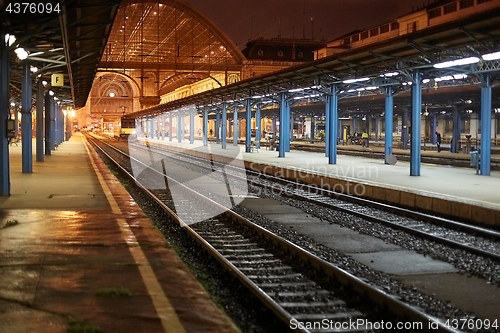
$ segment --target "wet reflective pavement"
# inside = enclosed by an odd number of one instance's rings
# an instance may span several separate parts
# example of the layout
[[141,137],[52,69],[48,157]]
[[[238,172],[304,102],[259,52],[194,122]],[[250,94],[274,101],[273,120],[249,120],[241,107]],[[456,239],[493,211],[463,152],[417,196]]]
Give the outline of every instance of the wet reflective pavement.
[[[16,152],[17,147],[11,147],[11,197],[0,197],[0,302],[0,332],[66,332],[70,326],[75,324],[99,327],[102,332],[237,332],[236,328],[216,306],[167,243],[164,238],[102,162],[93,153],[87,154],[82,137],[77,134],[46,158],[45,162],[34,162],[34,174],[22,174],[20,151]],[[119,297],[110,297],[116,292]]]

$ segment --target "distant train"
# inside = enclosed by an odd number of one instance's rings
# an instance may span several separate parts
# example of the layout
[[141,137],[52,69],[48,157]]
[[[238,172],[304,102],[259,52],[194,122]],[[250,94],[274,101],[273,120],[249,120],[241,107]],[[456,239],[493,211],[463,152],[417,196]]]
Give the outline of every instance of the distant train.
[[131,135],[136,135],[135,120],[136,119],[126,115],[121,117],[121,125],[118,133],[115,133],[115,137],[116,136],[123,139],[127,138]]
[[475,14],[487,12],[500,7],[500,0],[449,0],[447,1],[439,1],[424,8],[402,16],[395,20],[373,28],[362,31],[357,31],[328,42],[326,47],[317,51],[314,58],[318,59],[335,54],[339,54],[346,51],[392,38],[413,33],[420,30],[446,23],[455,21]]

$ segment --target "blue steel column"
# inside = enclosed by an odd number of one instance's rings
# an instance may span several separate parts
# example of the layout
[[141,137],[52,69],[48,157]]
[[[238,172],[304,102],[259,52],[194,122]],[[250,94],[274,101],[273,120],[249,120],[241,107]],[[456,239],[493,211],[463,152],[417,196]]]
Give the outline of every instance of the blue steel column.
[[222,116],[221,137],[222,135],[221,142],[221,147],[222,149],[226,149],[227,143],[227,108],[225,103],[223,103],[222,106]]
[[245,151],[247,152],[251,152],[251,121],[252,117],[251,110],[251,100],[247,98],[246,103],[246,110],[245,117],[246,115],[245,129],[246,127],[245,134]]
[[52,147],[51,140],[52,140],[50,126],[51,128],[52,123],[51,121],[53,104],[52,102],[52,98],[48,90],[45,94],[45,155],[51,155],[51,145]]
[[235,106],[233,113],[233,144],[234,146],[238,146],[238,135],[239,137],[238,128],[238,111],[236,107]]
[[26,61],[24,61],[23,66],[22,89],[22,120],[21,124],[22,140],[22,173],[32,173],[32,117],[31,113],[32,105],[32,82],[30,68],[30,64]]
[[453,153],[458,153],[459,142],[460,138],[460,134],[461,130],[460,131],[461,123],[461,118],[456,105],[453,105],[453,109],[452,113],[453,117],[453,124],[452,137],[450,151]]
[[53,96],[52,96],[50,100],[51,105],[50,110],[50,119],[49,117],[50,123],[50,141],[49,139],[50,147],[50,151],[55,150],[57,137],[56,136],[56,127],[57,121],[56,123],[57,113],[57,105]]
[[43,143],[44,145],[43,134],[43,109],[44,105],[43,86],[42,81],[40,78],[38,81],[38,88],[36,100],[36,161],[43,162],[44,160],[44,150]]
[[405,107],[402,114],[402,136],[401,134],[402,142],[402,148],[406,150],[407,148],[408,150],[408,111]]
[[220,127],[220,114],[217,109],[216,112],[215,129],[215,135],[216,143],[219,144],[220,142],[220,137],[219,133]]
[[190,132],[190,136],[189,138],[190,144],[194,144],[194,140],[195,122],[195,110],[191,110],[190,113],[190,126],[189,124]]
[[64,112],[59,102],[58,105],[58,112],[59,116],[58,120],[59,132],[59,144],[62,144],[64,141],[64,116]]
[[179,117],[181,124],[179,130],[181,140],[180,142],[184,141],[184,114],[181,114]]
[[177,137],[178,143],[181,143],[182,141],[183,136],[182,131],[183,131],[182,116],[180,112],[179,112],[177,116]]
[[336,164],[337,160],[337,147],[338,125],[338,97],[336,87],[334,84],[330,88],[331,95],[328,96],[329,102],[328,104],[329,106],[328,112],[329,116],[329,126],[327,129],[327,133],[329,133],[329,149],[328,154],[329,160],[329,164]]
[[328,130],[330,127],[330,116],[331,118],[330,111],[330,102],[331,100],[329,95],[328,95],[325,102],[325,157],[329,157],[330,149],[330,139],[329,141],[330,135],[330,131]]
[[410,157],[410,176],[420,176],[421,150],[421,116],[422,102],[421,79],[422,74],[417,69],[413,74],[413,82],[411,90],[412,105],[411,124],[411,144]]
[[9,150],[7,134],[7,120],[10,116],[9,112],[10,106],[9,98],[10,88],[10,78],[9,55],[7,43],[4,38],[4,34],[0,34],[0,111],[0,196],[6,196],[10,195],[10,173]]
[[205,109],[203,111],[203,122],[202,126],[203,136],[203,145],[206,146],[208,145],[208,111],[209,110]]
[[384,160],[385,164],[388,164],[388,157],[392,155],[393,135],[393,92],[392,87],[386,88],[385,105],[385,131],[384,135],[385,139]]
[[[284,145],[285,143],[285,152],[290,152],[290,143],[291,139],[290,126],[290,105],[288,101],[286,101],[285,104],[285,116],[284,120],[283,129],[286,130],[285,135],[286,141],[285,139]],[[280,129],[281,127],[281,122],[280,124]]]
[[149,121],[150,135],[148,136],[152,139],[154,139],[154,118],[151,118]]
[[172,141],[173,139],[173,119],[172,114],[173,113],[169,112],[169,141]]
[[58,105],[55,99],[55,97],[52,102],[53,108],[53,125],[51,128],[51,134],[53,138],[52,142],[53,142],[54,146],[50,148],[53,150],[57,148],[60,142],[59,141],[59,110]]
[[435,133],[437,132],[437,114],[435,113],[433,114],[432,125],[432,143],[434,146],[437,142],[437,138]]
[[257,104],[256,109],[256,116],[255,114],[256,122],[256,142],[257,148],[260,148],[260,141],[262,136],[261,134],[262,132],[261,127],[262,123],[261,118],[261,108],[260,104]]
[[487,74],[481,78],[481,120],[480,127],[481,125],[480,158],[480,174],[486,176],[490,176],[491,166],[491,121],[492,99],[492,93],[491,76]]
[[165,138],[166,121],[166,116],[167,115],[163,114],[161,116],[161,140],[164,140]]
[[286,111],[286,101],[285,94],[281,92],[280,96],[279,115],[280,128],[279,135],[279,153],[278,157],[285,157],[285,146],[286,148],[285,141],[287,137],[288,137],[286,127],[286,120],[285,120],[287,116]]

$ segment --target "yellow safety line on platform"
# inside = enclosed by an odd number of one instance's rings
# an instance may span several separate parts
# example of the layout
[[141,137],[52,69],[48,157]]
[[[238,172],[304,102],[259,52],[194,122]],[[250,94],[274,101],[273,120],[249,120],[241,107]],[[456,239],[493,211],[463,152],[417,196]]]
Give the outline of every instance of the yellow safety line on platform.
[[[135,236],[124,218],[116,218],[117,222],[119,226],[124,239],[135,262],[138,266],[139,271],[146,288],[164,328],[165,332],[170,333],[184,333],[186,332],[168,298],[165,294],[149,262]],[[88,148],[86,140],[84,145],[90,158],[91,163],[95,171],[100,184],[114,214],[121,215],[122,212],[112,194],[97,166],[93,157]]]

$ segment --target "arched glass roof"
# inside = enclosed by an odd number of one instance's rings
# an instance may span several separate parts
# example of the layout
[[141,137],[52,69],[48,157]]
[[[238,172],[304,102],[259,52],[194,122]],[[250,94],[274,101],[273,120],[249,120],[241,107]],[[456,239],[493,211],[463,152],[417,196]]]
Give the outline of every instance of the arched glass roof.
[[244,57],[233,42],[207,18],[182,1],[139,1],[123,1],[119,9],[112,28],[101,63],[101,67],[116,69],[129,69],[137,68],[154,69],[178,72],[195,72],[240,70]]

